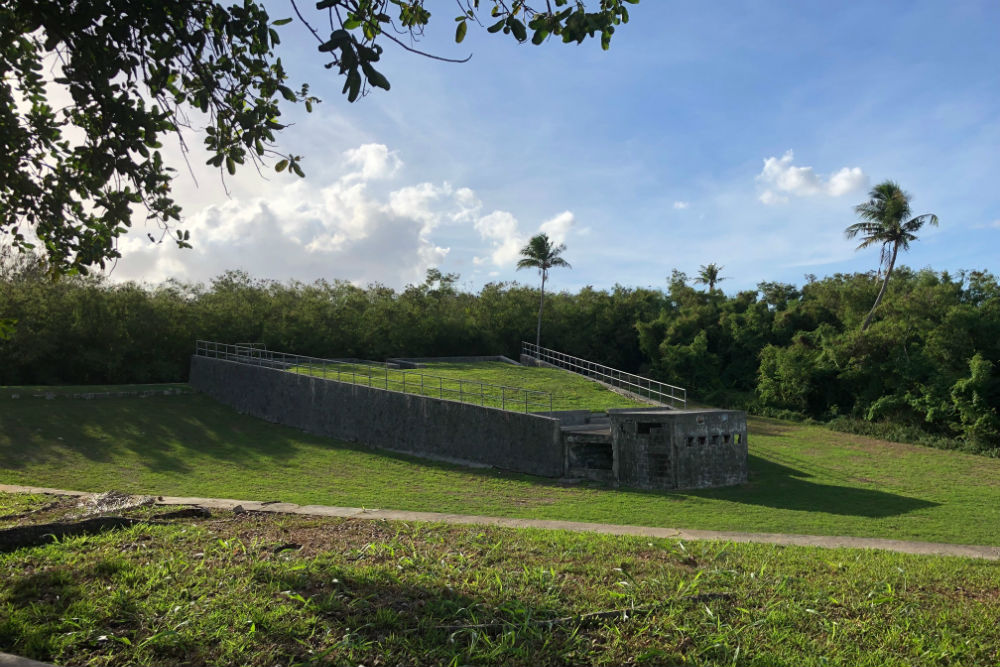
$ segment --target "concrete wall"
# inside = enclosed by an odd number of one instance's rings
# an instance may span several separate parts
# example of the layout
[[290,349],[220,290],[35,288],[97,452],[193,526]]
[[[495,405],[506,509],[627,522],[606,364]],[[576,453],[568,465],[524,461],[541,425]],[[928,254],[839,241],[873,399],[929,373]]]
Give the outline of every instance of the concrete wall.
[[491,466],[523,473],[552,477],[564,475],[565,460],[558,419],[478,406],[322,379],[296,373],[194,355],[191,361],[190,384],[196,389],[244,413],[319,435],[417,455]]
[[614,476],[621,485],[652,489],[692,489],[744,484],[748,477],[748,450],[745,412],[724,410],[667,410],[655,409],[609,410],[614,458]]

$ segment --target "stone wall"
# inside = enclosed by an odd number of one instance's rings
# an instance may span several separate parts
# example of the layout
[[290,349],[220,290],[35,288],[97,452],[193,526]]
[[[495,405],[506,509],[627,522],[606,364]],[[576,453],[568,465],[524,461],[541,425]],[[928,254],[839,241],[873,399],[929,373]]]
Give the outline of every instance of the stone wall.
[[323,436],[364,444],[374,447],[463,463],[487,465],[518,472],[549,477],[561,477],[566,467],[559,420],[548,417],[507,411],[322,379],[302,374],[194,355],[191,362],[190,385],[240,412]]

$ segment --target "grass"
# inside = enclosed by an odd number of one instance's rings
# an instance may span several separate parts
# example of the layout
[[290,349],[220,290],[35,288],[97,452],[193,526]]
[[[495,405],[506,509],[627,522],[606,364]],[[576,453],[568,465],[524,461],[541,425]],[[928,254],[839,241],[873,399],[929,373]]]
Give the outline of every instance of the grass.
[[553,410],[583,410],[602,411],[610,408],[645,407],[649,405],[609,391],[602,386],[581,376],[556,369],[515,366],[503,362],[447,363],[437,362],[416,370],[402,370],[348,363],[294,367],[295,372],[409,393],[443,398],[492,407],[538,412]]
[[161,383],[157,384],[108,385],[63,386],[43,385],[19,386],[0,386],[0,400],[12,400],[34,398],[58,398],[74,396],[81,394],[104,394],[124,392],[132,393],[171,392],[192,393],[192,388],[184,383]]
[[[1000,612],[1000,568],[990,562],[876,552],[586,535],[548,531],[309,518],[216,512],[212,517],[167,519],[0,554],[0,650],[61,664],[366,665],[554,664],[789,665],[995,665],[1000,657],[996,627]],[[25,511],[25,498],[0,494],[0,515]],[[18,522],[40,523],[71,509],[50,507]],[[131,510],[131,516],[157,520],[165,508]],[[52,498],[33,497],[34,505],[46,507]]]
[[198,394],[49,402],[41,400],[0,401],[0,482],[94,491],[117,489],[130,492],[385,508],[690,528],[896,538],[1000,546],[1000,460],[883,441],[775,420],[749,420],[750,483],[736,487],[690,492],[649,492],[582,483],[573,484],[486,469],[470,469],[382,452],[310,435],[239,414]]

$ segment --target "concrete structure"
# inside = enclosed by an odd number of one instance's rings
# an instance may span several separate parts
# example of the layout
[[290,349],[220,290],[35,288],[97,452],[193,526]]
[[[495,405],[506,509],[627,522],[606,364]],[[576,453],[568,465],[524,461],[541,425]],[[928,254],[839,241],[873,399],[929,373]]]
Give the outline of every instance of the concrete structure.
[[190,385],[243,413],[317,434],[388,450],[471,465],[488,466],[545,477],[589,479],[622,486],[666,490],[706,488],[747,482],[747,421],[743,412],[718,410],[620,409],[597,414],[584,410],[543,413],[515,412],[349,383],[284,370],[284,365],[197,356],[192,357]]
[[563,439],[566,449],[567,475],[610,482],[624,486],[662,490],[707,488],[745,483],[748,478],[748,450],[745,412],[723,410],[673,410],[662,408],[643,409],[614,409],[602,416],[594,415],[582,422],[578,421],[563,425]]
[[319,435],[365,444],[373,447],[466,464],[492,466],[517,472],[550,477],[563,477],[565,466],[559,421],[551,417],[514,412],[325,379],[275,368],[201,356],[192,356],[189,382],[194,388],[243,413]]

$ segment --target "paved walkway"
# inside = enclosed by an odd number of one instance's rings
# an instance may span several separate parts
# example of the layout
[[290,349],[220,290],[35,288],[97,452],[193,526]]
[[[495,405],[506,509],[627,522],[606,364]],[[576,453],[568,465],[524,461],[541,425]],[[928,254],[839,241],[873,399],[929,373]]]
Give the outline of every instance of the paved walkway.
[[[872,549],[914,554],[954,556],[1000,560],[1000,547],[925,542],[872,538],[700,530],[534,519],[328,506],[209,498],[159,496],[155,504],[173,506],[178,505],[202,507],[208,509],[233,510],[240,508],[247,511],[377,520],[418,521],[466,525],[490,525],[517,528],[529,528],[691,540],[713,540],[831,548],[849,548]],[[0,491],[11,493],[41,493],[88,498],[97,495],[93,493],[46,488],[0,484]]]

